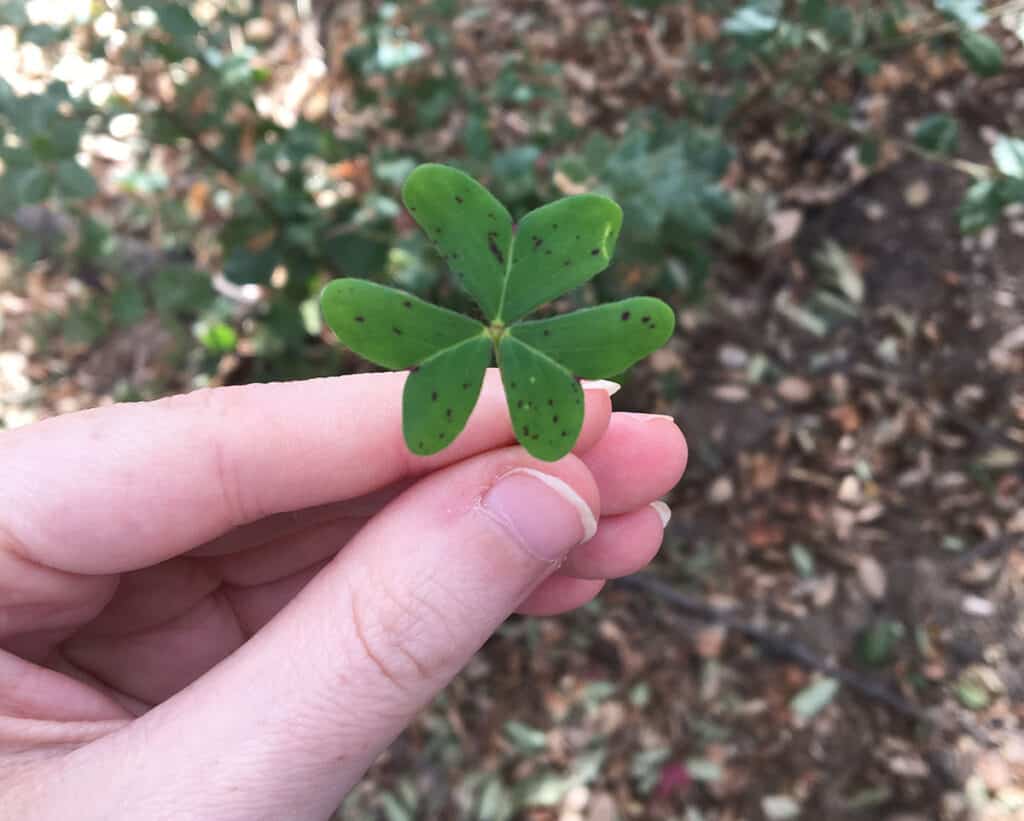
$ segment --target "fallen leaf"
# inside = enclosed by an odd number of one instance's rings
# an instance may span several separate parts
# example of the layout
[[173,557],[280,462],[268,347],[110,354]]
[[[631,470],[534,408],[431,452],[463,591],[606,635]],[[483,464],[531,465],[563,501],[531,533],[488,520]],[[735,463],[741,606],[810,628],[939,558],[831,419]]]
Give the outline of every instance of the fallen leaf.
[[762,812],[769,821],[787,821],[798,818],[801,813],[801,804],[789,795],[768,795],[761,799]]
[[800,724],[805,723],[814,717],[832,702],[839,689],[839,682],[832,678],[819,678],[794,696],[790,703],[790,708]]
[[797,376],[787,376],[781,380],[776,387],[776,391],[781,398],[792,404],[802,404],[807,402],[813,397],[814,391],[813,385],[809,381]]
[[796,209],[781,209],[772,214],[770,221],[773,231],[770,245],[780,245],[790,241],[798,234],[803,222],[803,211]]
[[864,555],[857,560],[857,575],[863,588],[869,597],[877,601],[884,597],[887,585],[886,573],[880,562],[872,556]]
[[921,208],[931,199],[931,188],[927,181],[923,180],[916,180],[908,185],[903,192],[905,202],[912,208]]
[[695,647],[697,655],[704,659],[715,659],[719,657],[727,635],[727,629],[720,625],[710,625],[697,630],[695,636]]

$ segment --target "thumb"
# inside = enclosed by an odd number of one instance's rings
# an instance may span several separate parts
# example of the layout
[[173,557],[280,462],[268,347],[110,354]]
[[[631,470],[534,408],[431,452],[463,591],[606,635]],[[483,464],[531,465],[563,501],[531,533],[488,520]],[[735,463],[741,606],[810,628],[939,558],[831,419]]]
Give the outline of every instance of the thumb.
[[438,472],[414,485],[379,513],[299,595],[250,641],[196,683],[121,731],[91,746],[95,754],[115,756],[100,765],[108,774],[115,761],[133,761],[130,798],[119,792],[117,806],[131,806],[135,817],[157,818],[164,807],[178,818],[326,818],[374,760],[536,586],[553,571],[570,549],[595,534],[599,492],[586,466],[572,455],[555,464],[536,462],[518,447],[484,454]]

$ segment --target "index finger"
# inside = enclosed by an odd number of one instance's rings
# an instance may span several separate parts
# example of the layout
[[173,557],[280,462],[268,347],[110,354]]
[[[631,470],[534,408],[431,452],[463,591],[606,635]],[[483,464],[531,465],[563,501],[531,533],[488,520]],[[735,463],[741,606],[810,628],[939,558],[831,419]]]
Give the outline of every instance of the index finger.
[[[124,572],[163,561],[234,528],[276,514],[361,496],[395,482],[515,441],[497,371],[492,369],[465,430],[450,447],[432,457],[416,457],[406,449],[401,430],[401,396],[406,373],[367,374],[285,383],[259,384],[205,390],[148,403],[118,405],[72,414],[0,434],[0,549],[8,548],[35,562],[66,571],[91,574]],[[581,450],[595,443],[607,428],[611,407],[607,390],[587,389],[584,427],[576,447]]]

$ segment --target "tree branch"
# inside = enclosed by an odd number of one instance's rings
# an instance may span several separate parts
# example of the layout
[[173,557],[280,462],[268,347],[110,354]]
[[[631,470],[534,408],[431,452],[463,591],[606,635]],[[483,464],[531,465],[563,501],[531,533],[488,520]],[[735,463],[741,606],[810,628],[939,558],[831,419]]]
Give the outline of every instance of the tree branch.
[[774,656],[794,662],[805,668],[817,671],[835,679],[862,696],[877,702],[906,717],[929,725],[933,720],[928,714],[882,684],[827,661],[814,653],[803,644],[757,627],[703,601],[683,593],[649,573],[640,573],[614,581],[616,586],[647,593],[683,612],[704,621],[720,625],[741,635]]

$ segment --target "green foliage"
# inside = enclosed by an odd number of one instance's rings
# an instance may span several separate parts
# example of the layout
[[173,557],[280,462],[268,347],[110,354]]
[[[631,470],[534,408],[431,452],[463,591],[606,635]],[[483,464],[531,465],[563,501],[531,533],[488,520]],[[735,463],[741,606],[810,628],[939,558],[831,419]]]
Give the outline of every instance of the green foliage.
[[993,76],[1000,73],[1004,66],[1004,59],[1001,47],[988,35],[969,29],[964,29],[960,35],[960,50],[965,60],[972,70],[978,74],[987,77]]
[[983,28],[988,22],[988,17],[985,12],[982,0],[934,0],[936,9],[951,19],[970,29],[975,30]]
[[777,0],[755,0],[740,7],[723,22],[723,31],[728,34],[739,37],[750,38],[759,38],[769,36],[779,28],[781,20],[779,16],[782,4]]
[[914,132],[914,139],[916,143],[927,150],[946,155],[952,154],[956,150],[959,134],[958,122],[947,114],[935,114],[927,117],[920,122]]
[[1024,181],[1024,139],[1001,136],[994,145],[992,151],[992,156],[998,170],[1007,177]]
[[[277,117],[266,104],[279,68],[247,25],[274,17],[262,4],[199,4],[153,0],[94,5],[68,24],[41,23],[21,1],[0,0],[0,24],[54,63],[69,50],[109,63],[110,75],[130,78],[137,90],[94,95],[58,80],[33,88],[0,78],[0,219],[13,224],[23,208],[41,206],[72,227],[61,238],[15,237],[17,263],[63,265],[101,279],[91,319],[77,318],[78,337],[96,340],[154,314],[190,349],[183,354],[201,370],[215,369],[222,351],[246,360],[248,379],[336,373],[339,356],[322,344],[316,296],[329,279],[360,277],[461,312],[509,322],[567,291],[559,306],[578,309],[650,292],[680,302],[698,299],[739,200],[725,182],[749,112],[767,112],[797,140],[820,136],[824,79],[850,76],[854,86],[919,41],[947,53],[958,49],[969,67],[984,78],[1005,70],[1005,58],[983,0],[926,0],[870,4],[832,4],[818,0],[708,0],[699,13],[718,22],[715,36],[699,36],[685,70],[673,76],[673,114],[616,101],[594,127],[581,128],[573,116],[577,80],[564,64],[515,48],[502,55],[492,82],[467,82],[465,33],[452,28],[454,16],[471,23],[476,11],[454,0],[362,5],[361,34],[328,61],[348,68],[355,128],[328,112]],[[979,172],[957,215],[964,231],[975,231],[1000,219],[1006,207],[1024,200],[1018,137],[1008,135],[993,148],[990,177]],[[406,202],[426,237],[413,231],[402,209],[402,182],[436,145],[471,176],[449,178],[453,189],[420,211],[417,199],[438,186],[427,168],[405,188]],[[921,120],[912,138],[937,161],[956,155],[961,127],[953,114],[936,114]],[[892,135],[875,133],[855,118],[855,107],[827,92],[828,114],[855,133],[865,164]],[[93,151],[94,138],[109,139],[120,116],[135,118],[138,132],[123,142],[132,155],[113,172]],[[547,338],[526,338],[537,321],[519,325],[513,335],[578,376],[593,372]],[[644,26],[663,27],[674,4],[648,0],[630,3]],[[160,255],[141,276],[130,248],[143,236]],[[589,202],[594,234],[578,232],[556,210],[577,216]],[[459,230],[439,237],[426,219],[428,214],[458,220]],[[595,276],[608,262],[615,244],[618,272]],[[476,239],[490,233],[502,261]],[[581,199],[541,208],[566,193]],[[485,181],[503,205],[471,178]],[[513,217],[522,219],[513,243]],[[604,105],[599,92],[587,104]]]
[[528,212],[515,227],[505,207],[480,184],[460,170],[429,163],[411,172],[402,191],[407,207],[482,310],[488,325],[433,305],[401,291],[361,280],[336,280],[325,287],[321,300],[325,320],[342,342],[366,358],[390,368],[412,368],[403,396],[403,430],[408,449],[421,456],[436,453],[451,443],[463,429],[476,402],[494,345],[516,437],[533,456],[554,461],[568,454],[582,429],[584,407],[578,376],[605,377],[620,373],[669,339],[674,326],[673,309],[656,299],[639,298],[555,318],[516,324],[525,312],[578,286],[604,269],[612,257],[623,214],[615,202],[597,195],[570,196]]
[[591,136],[581,152],[563,160],[561,170],[576,181],[590,185],[618,201],[627,215],[622,257],[630,262],[648,262],[665,257],[666,252],[678,257],[693,273],[693,282],[702,281],[708,270],[711,244],[719,228],[730,220],[732,212],[730,200],[719,184],[733,155],[717,129],[703,129],[655,115],[635,117],[622,140],[613,141],[602,135]]
[[993,162],[999,175],[976,182],[968,191],[958,213],[961,230],[967,233],[975,232],[996,222],[1008,206],[1017,203],[1024,203],[1024,140],[1003,135],[993,145],[991,153]]

